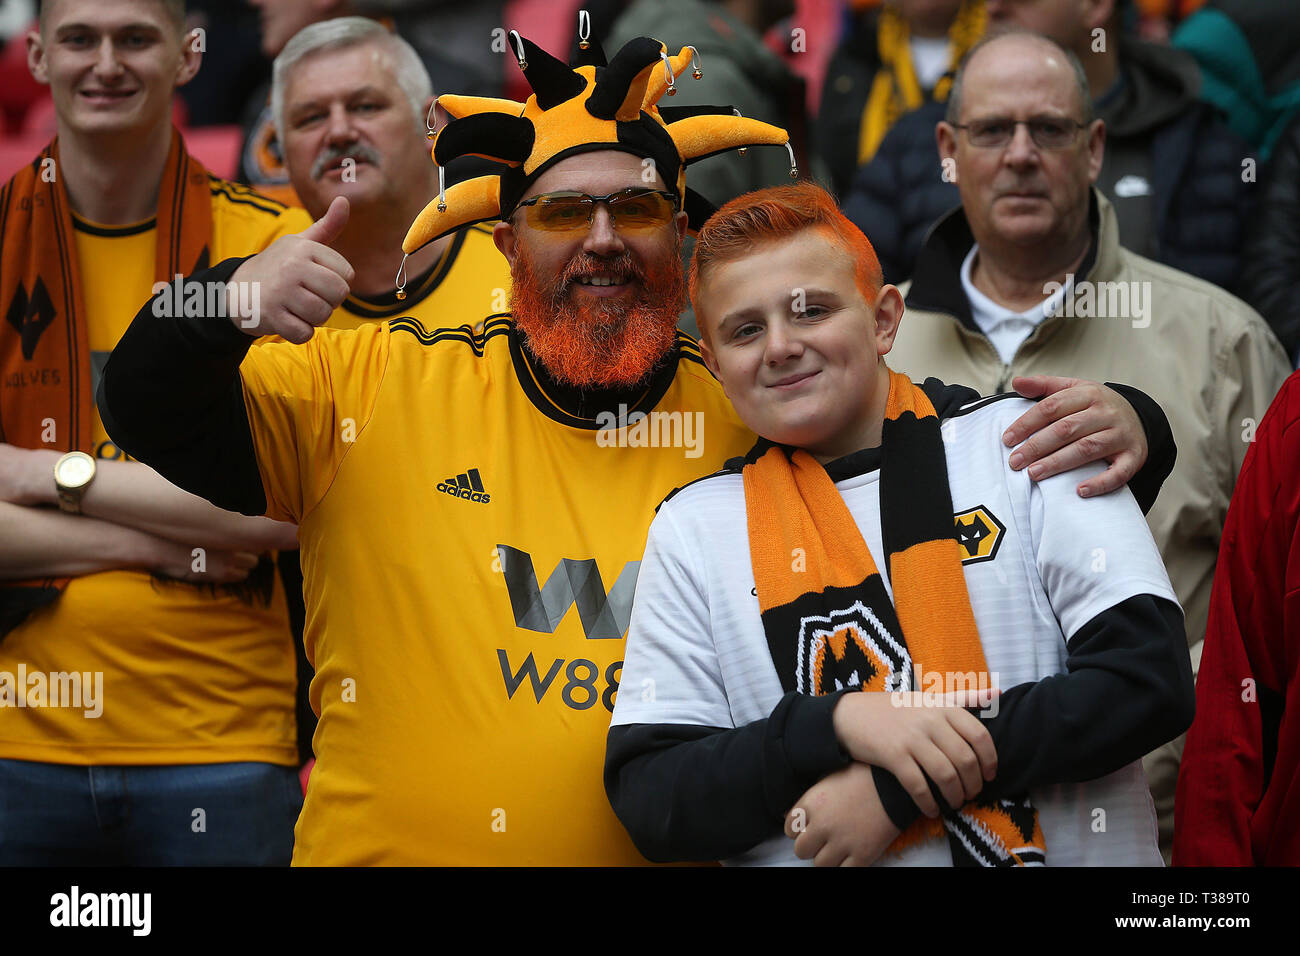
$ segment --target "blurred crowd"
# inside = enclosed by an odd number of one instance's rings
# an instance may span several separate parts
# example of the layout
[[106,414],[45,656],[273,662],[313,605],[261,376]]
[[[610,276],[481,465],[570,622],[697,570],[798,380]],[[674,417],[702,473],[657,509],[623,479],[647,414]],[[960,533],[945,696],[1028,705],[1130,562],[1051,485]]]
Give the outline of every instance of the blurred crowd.
[[[639,34],[652,34],[673,48],[691,41],[714,67],[704,92],[685,85],[674,105],[708,99],[786,127],[807,173],[833,190],[847,214],[872,239],[889,282],[906,280],[928,228],[959,200],[956,184],[935,175],[934,123],[943,116],[955,66],[990,25],[1017,26],[1049,35],[1084,61],[1097,114],[1107,123],[1106,162],[1097,186],[1115,204],[1125,247],[1213,282],[1245,299],[1265,316],[1294,362],[1300,361],[1300,307],[1294,177],[1300,158],[1300,14],[1288,0],[1124,0],[1072,4],[1045,0],[627,0],[491,0],[470,4],[432,0],[197,0],[188,5],[190,22],[205,31],[204,68],[177,95],[174,118],[208,168],[276,198],[294,200],[269,111],[270,63],[295,32],[312,22],[352,14],[376,17],[411,42],[428,70],[435,91],[525,99],[529,92],[505,47],[507,30],[516,30],[557,52],[573,46],[570,26],[580,6],[590,11],[596,35],[617,44]],[[0,171],[5,177],[31,158],[54,132],[54,105],[27,68],[25,37],[35,16],[36,0],[0,2]],[[706,161],[695,171],[697,190],[718,205],[743,192],[783,181],[787,172],[779,155],[757,150],[741,163]],[[476,169],[464,162],[450,171],[453,182]],[[484,43],[502,56],[480,56]]]

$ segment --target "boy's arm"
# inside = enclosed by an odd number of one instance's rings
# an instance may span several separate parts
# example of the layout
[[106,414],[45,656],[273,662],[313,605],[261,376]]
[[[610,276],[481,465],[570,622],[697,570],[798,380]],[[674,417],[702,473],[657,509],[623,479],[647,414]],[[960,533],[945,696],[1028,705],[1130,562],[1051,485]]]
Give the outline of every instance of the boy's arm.
[[984,797],[1014,796],[1040,786],[1089,780],[1114,772],[1183,732],[1191,723],[1195,703],[1194,685],[1181,612],[1150,531],[1132,495],[1126,491],[1081,501],[1074,491],[1080,480],[1094,478],[1101,466],[1095,464],[1034,482],[1006,468],[1003,473],[1009,499],[1027,504],[1017,530],[1028,559],[1032,561],[1067,645],[1063,673],[1004,689],[993,710],[977,715],[993,737],[999,760],[997,776],[982,791]]
[[1088,622],[1068,640],[1067,672],[1003,691],[995,715],[980,718],[992,736],[999,756],[998,775],[984,788],[981,797],[1009,797],[1037,786],[1090,780],[1112,773],[1181,734],[1191,723],[1195,705],[1194,686],[1185,640],[1181,610],[1171,600],[1143,593],[1127,599]]
[[783,815],[796,797],[825,774],[849,763],[836,740],[831,716],[839,695],[817,698],[791,693],[781,698],[769,716],[736,728],[714,645],[704,574],[699,572],[667,504],[653,522],[638,578],[621,682],[607,745],[605,785],[611,804],[641,852],[651,860],[716,860],[736,855],[781,832]]
[[737,729],[684,724],[627,724],[610,728],[605,765],[605,789],[615,811],[643,855],[656,862],[718,860],[735,856],[780,833],[784,816],[797,797],[825,775],[850,763],[837,742],[831,724],[831,713],[840,696],[812,697],[792,692],[784,696],[771,715]]
[[[1068,640],[1067,672],[1003,690],[996,702],[996,714],[971,708],[992,737],[997,752],[998,773],[981,791],[980,798],[1014,797],[1036,787],[1095,779],[1116,771],[1183,732],[1191,723],[1195,705],[1194,685],[1184,635],[1181,609],[1170,600],[1144,593],[1125,600],[1085,624]],[[892,821],[903,829],[921,815],[914,802],[901,812],[888,812]]]
[[[1073,494],[1079,471],[1029,483],[1031,527],[1020,531],[1032,538],[1035,560],[1053,609],[1067,638],[1065,672],[1003,690],[993,709],[973,711],[992,736],[998,759],[998,773],[983,789],[981,797],[1015,796],[1035,787],[1094,779],[1115,771],[1177,736],[1191,724],[1195,703],[1194,686],[1181,615],[1150,534],[1131,495],[1123,493],[1082,501]],[[914,805],[905,818],[890,816],[900,827],[920,815]]]
[[[992,737],[998,758],[998,773],[981,791],[980,798],[1013,797],[1039,786],[1096,779],[1120,768],[1182,732],[1191,721],[1194,698],[1180,610],[1172,601],[1141,594],[1098,616],[1071,638],[1068,673],[1013,687],[1000,695],[995,718],[972,708]],[[863,823],[853,806],[868,798],[866,779],[839,774],[819,782],[793,804],[806,810],[808,826],[805,836],[840,850],[853,844]],[[873,782],[890,822],[903,831],[922,814],[905,790],[895,791],[893,803],[885,802],[886,786],[897,786],[896,779],[873,766]],[[841,812],[814,815],[811,804],[829,802]],[[855,863],[873,862],[855,856]]]
[[1035,786],[1092,779],[1115,771],[1186,730],[1194,713],[1194,685],[1181,612],[1150,530],[1132,496],[1126,491],[1082,501],[1073,492],[1080,478],[1097,473],[1096,464],[1043,480],[1026,482],[1024,476],[1004,470],[1008,495],[1027,503],[1027,525],[1018,529],[1067,644],[1063,673],[1003,690],[995,715],[980,717],[999,748],[999,773],[985,794],[1010,796]]

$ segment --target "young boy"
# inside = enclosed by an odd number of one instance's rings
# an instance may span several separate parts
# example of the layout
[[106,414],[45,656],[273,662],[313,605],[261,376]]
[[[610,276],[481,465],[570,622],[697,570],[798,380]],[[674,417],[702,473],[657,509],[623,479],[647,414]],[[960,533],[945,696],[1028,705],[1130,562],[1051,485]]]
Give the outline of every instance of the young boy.
[[[1001,395],[960,407],[933,407],[926,393],[884,364],[903,313],[902,295],[882,280],[872,247],[821,188],[807,184],[752,192],[728,204],[700,231],[689,280],[704,357],[742,418],[762,439],[747,456],[669,496],[651,526],[635,598],[621,683],[608,740],[605,780],[612,806],[649,859],[773,863],[981,865],[1159,865],[1155,817],[1138,758],[1188,727],[1195,700],[1181,613],[1142,514],[1128,491],[1082,500],[1073,491],[1092,466],[1036,483],[1010,468],[1000,435],[1028,406],[1018,395]],[[971,689],[1001,688],[991,705],[975,712]]]

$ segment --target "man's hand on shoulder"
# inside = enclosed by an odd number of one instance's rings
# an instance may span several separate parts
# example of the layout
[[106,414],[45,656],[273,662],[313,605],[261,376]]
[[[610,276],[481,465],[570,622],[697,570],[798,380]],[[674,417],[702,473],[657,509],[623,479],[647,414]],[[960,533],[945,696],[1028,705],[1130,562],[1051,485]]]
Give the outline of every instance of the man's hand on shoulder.
[[346,198],[336,197],[323,217],[300,234],[282,237],[261,253],[245,261],[232,275],[231,283],[256,283],[258,311],[252,318],[231,313],[231,321],[244,332],[253,336],[278,335],[295,344],[306,343],[346,297],[355,275],[353,268],[341,254],[329,246],[340,234],[348,222],[349,208]]
[[1021,396],[1041,399],[1005,431],[1003,439],[1008,448],[1018,446],[1009,461],[1013,470],[1028,468],[1030,478],[1037,481],[1104,459],[1111,467],[1077,486],[1080,497],[1093,497],[1108,493],[1128,483],[1144,464],[1149,451],[1144,425],[1130,402],[1115,390],[1094,381],[1042,375],[1016,377],[1011,384]]

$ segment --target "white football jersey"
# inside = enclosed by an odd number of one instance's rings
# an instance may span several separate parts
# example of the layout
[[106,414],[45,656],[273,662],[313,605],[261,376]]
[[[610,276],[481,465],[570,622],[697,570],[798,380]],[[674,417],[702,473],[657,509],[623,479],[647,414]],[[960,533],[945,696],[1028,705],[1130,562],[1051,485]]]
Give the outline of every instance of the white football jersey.
[[[1098,498],[1079,499],[1076,485],[1102,469],[1093,465],[1037,482],[1009,467],[1001,433],[1033,403],[1012,395],[968,404],[941,425],[966,584],[994,685],[1004,689],[1066,673],[1067,639],[1097,615],[1131,597],[1147,594],[1177,602],[1143,515],[1127,488]],[[636,589],[621,684],[611,724],[680,724],[735,729],[768,716],[784,695],[762,625],[749,552],[742,476],[727,472],[690,484],[662,505],[652,525]],[[1136,761],[1098,780],[1034,788],[1030,793],[1046,841],[1048,865],[1160,865],[1155,813],[1140,762]],[[879,470],[836,482],[889,589],[879,516]],[[776,835],[727,864],[799,865],[791,839]],[[947,841],[938,838],[881,859],[877,865],[952,865]]]

